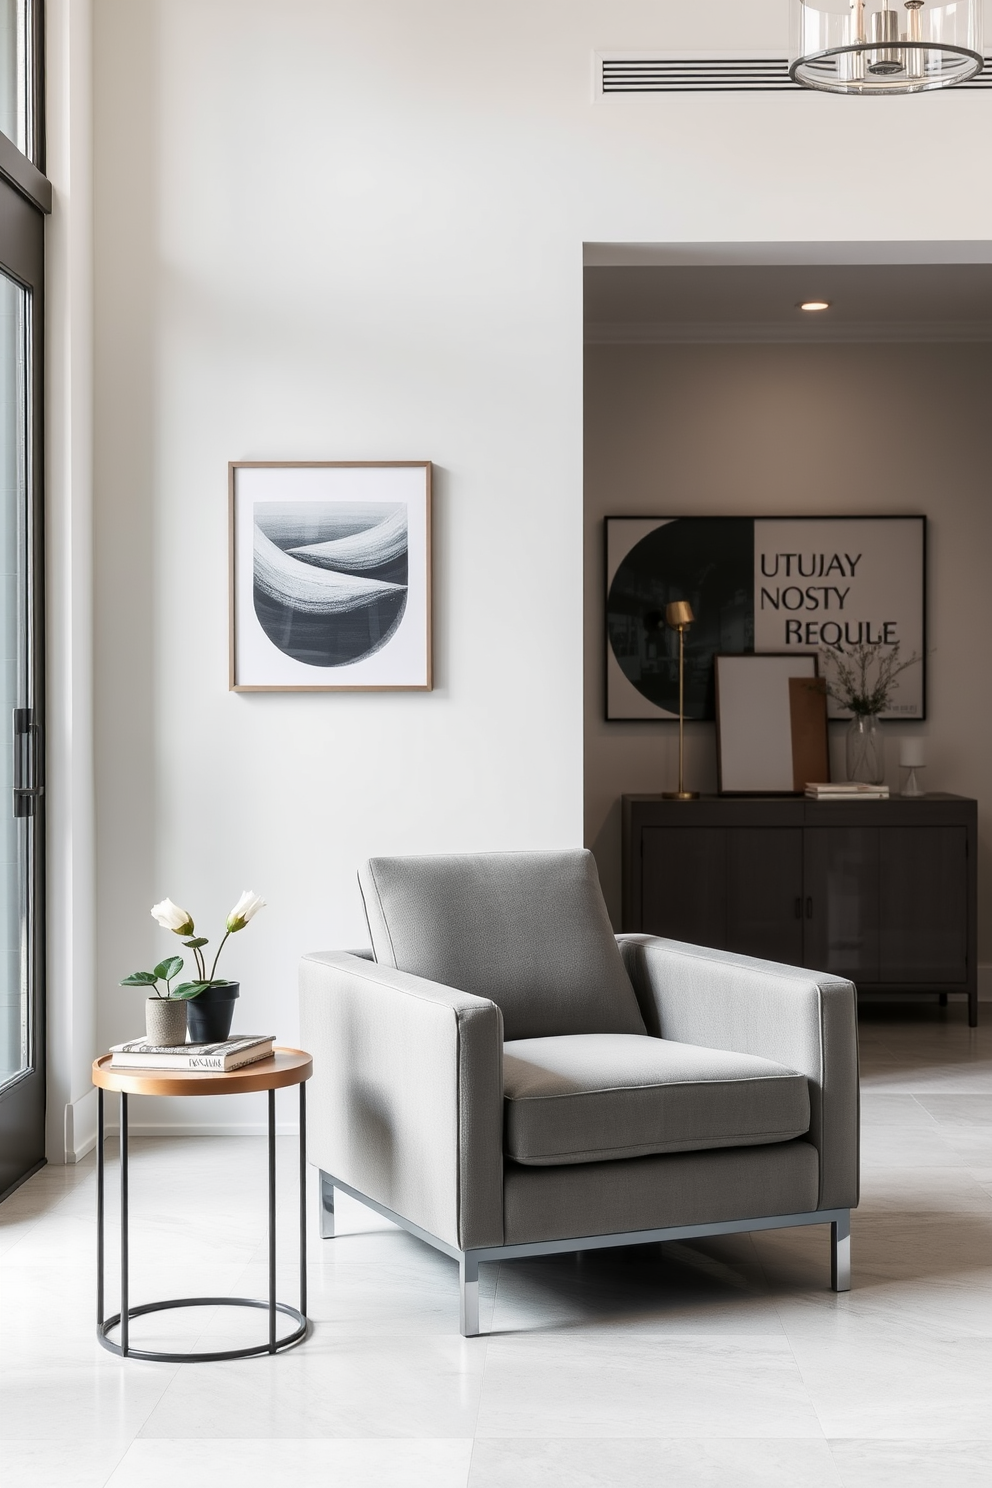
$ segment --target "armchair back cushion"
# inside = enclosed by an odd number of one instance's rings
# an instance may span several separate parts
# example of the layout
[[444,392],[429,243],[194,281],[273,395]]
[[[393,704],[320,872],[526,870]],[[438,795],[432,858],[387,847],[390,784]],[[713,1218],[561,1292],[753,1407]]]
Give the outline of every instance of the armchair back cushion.
[[501,1008],[507,1040],[594,1033],[643,1034],[647,1031],[614,937],[591,853],[577,850],[371,859],[358,874],[377,962],[491,1000]]

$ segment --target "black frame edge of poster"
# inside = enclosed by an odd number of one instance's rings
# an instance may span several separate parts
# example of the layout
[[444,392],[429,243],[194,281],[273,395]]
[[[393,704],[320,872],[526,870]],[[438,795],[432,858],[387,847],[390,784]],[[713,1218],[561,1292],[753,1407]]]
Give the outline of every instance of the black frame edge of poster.
[[[800,515],[774,513],[746,516],[743,520],[757,521],[890,520],[916,520],[922,523],[921,609],[922,613],[922,712],[915,717],[885,719],[885,725],[912,725],[928,720],[928,634],[929,566],[928,517],[925,513],[869,513],[808,513]],[[602,517],[601,552],[602,556],[601,623],[603,665],[601,691],[602,721],[617,725],[678,726],[678,716],[650,718],[612,718],[609,713],[607,657],[610,647],[607,604],[609,586],[608,523],[614,521],[741,520],[740,515],[718,514],[682,514],[608,513]],[[715,719],[685,719],[685,727],[715,725]],[[848,719],[828,719],[828,724],[844,724]]]

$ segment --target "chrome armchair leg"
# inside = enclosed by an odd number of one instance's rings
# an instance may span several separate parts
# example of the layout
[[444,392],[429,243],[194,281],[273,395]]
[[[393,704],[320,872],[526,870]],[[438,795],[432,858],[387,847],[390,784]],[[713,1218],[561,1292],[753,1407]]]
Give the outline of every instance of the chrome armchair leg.
[[835,1292],[849,1292],[851,1285],[850,1212],[848,1210],[843,1219],[831,1221],[831,1285]]
[[318,1175],[319,1209],[319,1233],[321,1239],[334,1238],[335,1233],[334,1216],[334,1185],[333,1178],[321,1169]]
[[479,1262],[471,1255],[462,1253],[459,1258],[460,1310],[460,1330],[463,1336],[469,1337],[479,1336]]

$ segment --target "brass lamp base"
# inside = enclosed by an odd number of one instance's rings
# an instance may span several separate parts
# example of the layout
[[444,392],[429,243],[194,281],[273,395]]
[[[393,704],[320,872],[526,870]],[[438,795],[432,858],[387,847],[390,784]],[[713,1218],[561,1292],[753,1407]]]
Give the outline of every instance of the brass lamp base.
[[679,751],[678,791],[673,792],[663,792],[663,799],[680,800],[691,800],[698,799],[699,792],[692,792],[684,790],[684,721],[685,717],[684,700],[685,656],[684,642],[686,629],[694,620],[693,610],[687,601],[674,601],[667,604],[665,612],[665,623],[677,631],[679,639]]

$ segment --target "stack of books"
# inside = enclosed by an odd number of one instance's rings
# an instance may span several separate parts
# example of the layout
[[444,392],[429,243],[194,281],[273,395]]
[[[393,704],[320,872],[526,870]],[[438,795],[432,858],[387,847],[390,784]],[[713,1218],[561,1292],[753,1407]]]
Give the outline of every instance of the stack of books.
[[812,799],[845,801],[852,800],[869,800],[888,799],[890,793],[887,785],[874,785],[856,782],[824,783],[812,782],[805,785],[805,796]]
[[157,1046],[144,1039],[127,1042],[111,1048],[111,1069],[119,1069],[231,1071],[270,1057],[273,1048],[275,1036],[240,1036],[213,1043],[188,1043],[177,1046]]

